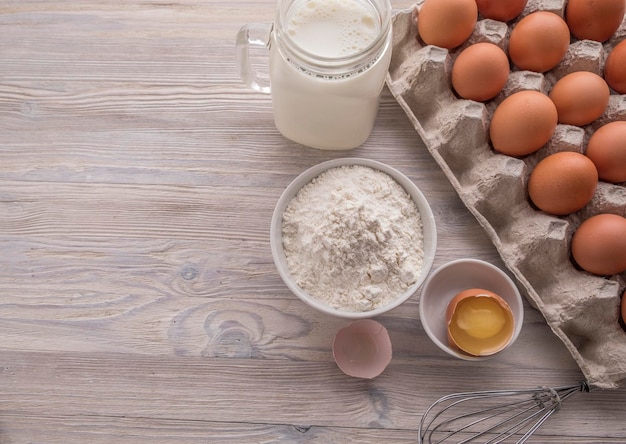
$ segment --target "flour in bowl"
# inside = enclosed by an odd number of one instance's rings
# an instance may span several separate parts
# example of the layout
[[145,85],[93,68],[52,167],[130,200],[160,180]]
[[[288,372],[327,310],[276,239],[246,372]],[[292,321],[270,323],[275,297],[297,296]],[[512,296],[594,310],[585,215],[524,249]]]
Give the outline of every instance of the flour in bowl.
[[424,258],[422,221],[418,208],[405,189],[386,173],[363,165],[349,165],[332,168],[322,173],[301,189],[286,207],[282,219],[283,248],[290,272],[299,286],[313,297],[335,308],[350,311],[368,311],[387,305],[393,301],[418,279]]

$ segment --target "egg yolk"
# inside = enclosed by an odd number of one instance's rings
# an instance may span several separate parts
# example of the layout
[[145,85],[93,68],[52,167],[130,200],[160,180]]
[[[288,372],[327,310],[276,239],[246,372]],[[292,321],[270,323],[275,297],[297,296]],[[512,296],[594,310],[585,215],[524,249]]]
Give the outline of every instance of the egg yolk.
[[513,333],[513,323],[512,314],[493,298],[479,295],[462,299],[458,304],[448,326],[451,338],[458,348],[470,354],[479,356],[493,353],[502,349],[509,341]]
[[483,298],[477,297],[467,299],[458,309],[457,315],[455,319],[457,326],[468,335],[475,338],[482,339],[492,337],[498,333],[506,323],[504,312],[498,303],[488,298]]

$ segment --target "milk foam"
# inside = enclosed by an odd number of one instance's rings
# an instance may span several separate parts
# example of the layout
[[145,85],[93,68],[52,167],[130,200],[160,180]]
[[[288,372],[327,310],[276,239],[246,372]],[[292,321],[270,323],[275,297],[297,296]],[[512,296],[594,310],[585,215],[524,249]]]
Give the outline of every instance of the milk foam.
[[300,47],[313,54],[324,57],[341,57],[348,56],[358,53],[369,46],[376,38],[380,31],[380,25],[375,8],[368,1],[352,0],[303,0],[295,5],[293,10],[288,19],[287,29],[291,37]]

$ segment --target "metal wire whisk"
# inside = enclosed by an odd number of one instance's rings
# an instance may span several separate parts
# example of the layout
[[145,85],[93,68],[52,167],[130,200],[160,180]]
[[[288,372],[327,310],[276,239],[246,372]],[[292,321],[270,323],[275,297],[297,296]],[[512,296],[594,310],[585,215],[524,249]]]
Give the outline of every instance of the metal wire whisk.
[[541,387],[532,389],[467,392],[447,395],[434,402],[424,413],[418,429],[418,443],[474,443],[479,442],[489,444],[508,442],[524,443],[554,412],[558,411],[563,401],[578,392],[590,392],[590,387],[585,381],[575,385],[556,387]]

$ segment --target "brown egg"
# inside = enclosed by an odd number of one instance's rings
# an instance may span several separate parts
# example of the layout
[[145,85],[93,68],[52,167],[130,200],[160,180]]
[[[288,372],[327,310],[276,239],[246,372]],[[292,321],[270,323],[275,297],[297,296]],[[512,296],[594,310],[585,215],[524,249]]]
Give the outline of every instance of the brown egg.
[[603,42],[609,39],[616,31],[623,20],[626,8],[626,2],[623,0],[568,0],[567,7],[565,13],[565,18],[571,32],[578,40],[588,39]]
[[612,49],[607,58],[604,69],[604,77],[609,86],[619,94],[626,94],[626,40],[623,40]]
[[510,341],[514,332],[514,320],[511,308],[503,298],[492,292],[484,289],[472,288],[461,292],[454,297],[447,307],[446,315],[448,338],[450,345],[474,356],[488,356],[504,349]]
[[582,126],[591,123],[603,114],[609,102],[610,92],[608,85],[602,77],[594,73],[586,71],[578,71],[566,75],[557,81],[550,92],[549,96],[555,104],[558,112],[558,123]]
[[569,46],[570,38],[569,28],[563,19],[557,14],[546,11],[538,11],[528,15],[520,20],[512,29],[509,42],[509,54],[514,65],[523,70],[528,70],[543,73],[555,67],[562,59],[566,53]]
[[490,125],[489,130],[492,146],[497,151],[512,156],[523,156],[535,152],[549,141],[557,126],[557,112],[556,107],[550,98],[546,95],[536,91],[521,91],[511,95],[501,102],[495,110]]
[[599,128],[593,133],[589,140],[585,154],[592,160],[596,167],[601,180],[614,183],[626,182],[626,121],[614,121]]
[[417,16],[418,32],[421,39],[428,45],[433,45],[449,49],[457,47],[467,40],[471,34],[477,21],[478,13],[477,6],[475,0],[425,0]]
[[528,191],[530,199],[539,209],[554,215],[566,215],[581,209],[590,201],[594,194],[598,183],[598,174],[592,161],[584,155],[574,152],[558,152],[543,159],[533,168],[528,181]]
[[617,274],[626,271],[626,218],[613,214],[598,214],[585,220],[574,233],[571,243],[572,255],[577,264],[586,271],[598,275],[605,276]]
[[512,20],[520,15],[526,6],[528,0],[476,0],[479,13],[486,18],[507,22]]
[[509,64],[508,57],[502,49],[495,44],[484,42],[471,45],[463,50],[456,59],[452,68],[451,76],[452,84],[456,92],[463,98],[478,101],[486,101],[496,96],[502,89],[506,83],[509,73]]

